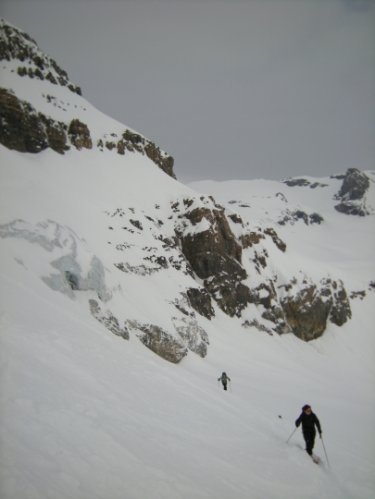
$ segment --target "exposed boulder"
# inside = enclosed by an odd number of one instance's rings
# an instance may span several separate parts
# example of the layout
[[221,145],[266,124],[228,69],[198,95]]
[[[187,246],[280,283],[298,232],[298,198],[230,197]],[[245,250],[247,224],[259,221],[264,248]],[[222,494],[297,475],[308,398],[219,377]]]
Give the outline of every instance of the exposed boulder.
[[305,279],[301,288],[295,280],[288,288],[288,293],[281,300],[281,305],[285,316],[285,320],[291,330],[296,336],[305,341],[309,341],[320,337],[324,332],[326,328],[328,320],[339,326],[343,325],[351,316],[351,311],[349,301],[344,287],[341,281],[337,282],[330,279],[324,279],[320,281],[319,286],[306,279]]
[[175,337],[168,333],[162,328],[156,325],[150,324],[141,324],[135,321],[128,320],[127,323],[131,330],[135,330],[136,334],[140,340],[145,346],[164,359],[172,363],[178,363],[187,355],[188,349],[185,345],[182,340],[180,341]]
[[70,124],[68,130],[68,135],[71,142],[79,151],[83,148],[90,149],[92,148],[92,141],[89,130],[88,126],[84,123],[77,119],[73,119]]

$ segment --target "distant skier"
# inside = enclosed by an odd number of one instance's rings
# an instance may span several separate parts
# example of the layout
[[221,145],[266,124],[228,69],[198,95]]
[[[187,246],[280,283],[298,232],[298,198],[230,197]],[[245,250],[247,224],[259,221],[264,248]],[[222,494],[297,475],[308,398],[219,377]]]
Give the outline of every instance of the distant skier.
[[224,390],[227,390],[227,383],[231,381],[230,379],[224,371],[221,376],[221,377],[218,378],[218,381],[221,381],[223,386]]
[[321,427],[319,420],[309,405],[305,404],[302,408],[302,413],[295,422],[296,427],[299,427],[302,422],[302,431],[303,435],[306,445],[306,451],[311,457],[313,454],[313,449],[315,440],[316,432],[315,426],[318,430],[321,439],[322,432]]

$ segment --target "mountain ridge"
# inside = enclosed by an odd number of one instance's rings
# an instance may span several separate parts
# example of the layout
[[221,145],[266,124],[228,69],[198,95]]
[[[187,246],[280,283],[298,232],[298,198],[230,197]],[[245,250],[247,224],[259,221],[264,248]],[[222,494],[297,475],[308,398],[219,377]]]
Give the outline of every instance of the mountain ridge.
[[[192,499],[259,499],[312,499],[372,499],[375,488],[372,433],[374,406],[374,266],[373,261],[374,173],[356,170],[325,178],[301,177],[280,182],[258,180],[197,183],[186,187],[154,163],[146,152],[147,138],[103,114],[68,87],[17,73],[18,61],[0,61],[2,95],[31,116],[44,138],[34,152],[22,152],[3,143],[18,136],[11,105],[0,107],[1,166],[0,199],[0,496],[5,499],[44,497],[59,499]],[[318,439],[314,450],[323,460],[318,468],[304,454],[299,431],[286,443],[304,403],[310,403],[320,419],[331,469]],[[64,152],[55,151],[45,130],[62,122]],[[118,154],[118,144],[129,129],[132,148]],[[218,377],[225,370],[232,381],[227,392],[218,387]],[[74,119],[87,126],[71,134],[66,133]],[[93,147],[83,147],[88,132]],[[348,210],[337,210],[335,206],[347,203]]]
[[[25,80],[25,73],[12,69],[10,82],[18,81],[14,86],[1,89],[2,121],[0,140],[8,149],[39,154],[49,148],[66,156],[69,162],[79,161],[80,177],[72,172],[61,194],[62,178],[58,184],[44,166],[41,180],[51,191],[54,204],[58,199],[65,217],[73,194],[72,183],[81,183],[81,188],[76,187],[77,211],[89,200],[89,206],[101,205],[101,210],[93,209],[102,219],[102,236],[106,246],[114,246],[111,257],[98,255],[94,245],[90,250],[96,263],[95,269],[87,267],[85,276],[79,263],[80,237],[59,259],[50,261],[52,275],[42,277],[43,282],[75,299],[78,292],[88,293],[87,302],[92,315],[114,333],[129,339],[129,330],[134,332],[146,346],[170,361],[180,362],[190,349],[205,357],[209,341],[204,324],[205,319],[214,320],[217,307],[231,317],[241,318],[244,329],[254,327],[271,335],[291,333],[308,342],[322,335],[330,321],[340,326],[352,317],[350,302],[343,280],[323,273],[316,282],[303,267],[290,272],[286,280],[279,263],[288,259],[288,246],[278,234],[282,225],[303,221],[306,225],[321,224],[325,218],[315,212],[308,213],[300,209],[285,209],[283,220],[269,226],[241,218],[239,211],[232,213],[235,202],[222,207],[210,195],[198,195],[181,184],[169,184],[163,175],[152,174],[157,188],[151,197],[149,169],[144,160],[149,160],[174,179],[173,159],[139,134],[128,129],[118,134],[111,132],[103,133],[103,125],[99,125],[101,114],[68,89],[75,105],[58,106],[58,113],[52,116],[44,114],[46,109],[56,111],[56,102],[62,102],[59,91],[65,96],[67,91],[66,80],[59,84],[39,78],[37,95],[34,78]],[[158,317],[147,324],[139,317],[103,309],[98,303],[116,302],[115,292],[106,292],[106,301],[98,290],[110,274],[115,275],[116,287],[121,290],[131,274],[143,290],[146,277],[153,276],[163,288],[165,279],[174,281],[175,290],[170,297],[163,298],[169,304],[168,319]],[[370,215],[371,209],[361,208],[370,185],[369,176],[352,168],[342,177],[343,183],[336,197],[341,207],[350,205],[349,212]],[[21,59],[24,64],[31,55],[48,62],[31,38],[3,22],[2,59],[10,63]],[[23,237],[34,244],[41,241],[40,229],[47,224],[47,232],[63,225],[59,219],[47,222],[41,218],[31,224],[26,220],[18,222],[14,219],[3,220],[0,236],[4,239]],[[305,178],[284,181],[289,188],[307,187],[311,190],[328,187],[327,182],[310,182]],[[96,162],[97,187],[91,192],[84,195],[86,178],[92,178]],[[34,134],[39,126],[40,136],[35,140],[24,139],[20,147],[12,141],[14,136]],[[129,196],[134,189],[141,195],[132,206],[127,199],[125,206],[121,198]],[[110,178],[104,193],[101,177],[104,164]],[[117,193],[115,205],[111,179],[123,185]],[[162,189],[169,199],[161,208],[158,199]],[[144,210],[142,197],[154,198],[154,203]],[[98,283],[88,286],[93,272],[101,275]],[[71,118],[70,123],[57,122],[55,118],[66,114]],[[106,117],[105,122],[112,130],[121,126]],[[279,206],[287,204],[286,197],[278,191]],[[56,92],[54,97],[45,98],[46,86]],[[20,101],[17,96],[18,91],[25,97],[30,92],[30,101]],[[56,133],[60,138],[61,150],[53,146]],[[15,43],[17,50],[5,49],[5,40],[10,44]],[[50,193],[39,193],[44,206]],[[22,116],[14,122],[16,104]],[[99,129],[106,142],[94,137]],[[22,196],[13,186],[13,199]],[[75,226],[68,226],[68,231],[76,232]],[[120,177],[117,172],[121,164],[123,169]],[[52,272],[58,268],[58,277]],[[33,107],[39,105],[43,112]],[[54,209],[50,204],[46,211]]]

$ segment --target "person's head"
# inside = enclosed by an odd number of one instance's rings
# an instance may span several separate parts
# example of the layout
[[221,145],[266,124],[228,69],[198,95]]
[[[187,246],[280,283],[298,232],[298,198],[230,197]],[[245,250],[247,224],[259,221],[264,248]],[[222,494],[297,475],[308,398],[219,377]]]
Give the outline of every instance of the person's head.
[[302,407],[302,411],[306,414],[311,414],[312,410],[310,405],[307,404]]

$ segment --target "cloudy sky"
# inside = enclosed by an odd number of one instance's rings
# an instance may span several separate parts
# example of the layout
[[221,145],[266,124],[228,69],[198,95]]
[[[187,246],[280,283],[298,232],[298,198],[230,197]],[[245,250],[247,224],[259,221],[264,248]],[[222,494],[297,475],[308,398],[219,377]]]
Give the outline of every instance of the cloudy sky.
[[55,59],[68,73],[72,81],[82,87],[84,97],[102,111],[147,136],[175,157],[175,171],[179,179],[186,182],[201,179],[277,179],[299,175],[323,176],[344,171],[348,168],[374,169],[375,149],[375,0],[0,0],[0,15],[32,36],[41,48]]

